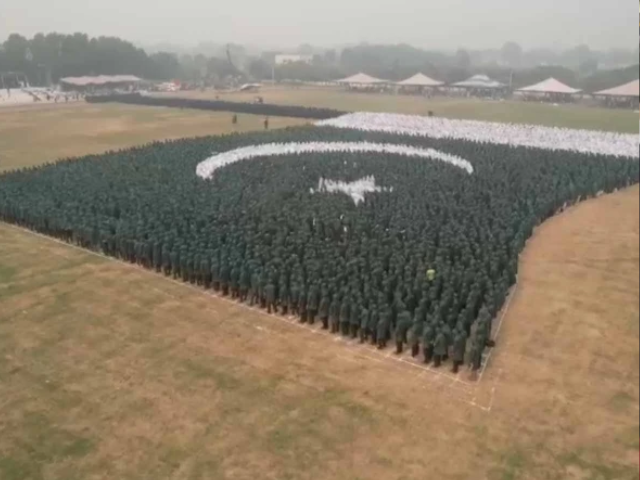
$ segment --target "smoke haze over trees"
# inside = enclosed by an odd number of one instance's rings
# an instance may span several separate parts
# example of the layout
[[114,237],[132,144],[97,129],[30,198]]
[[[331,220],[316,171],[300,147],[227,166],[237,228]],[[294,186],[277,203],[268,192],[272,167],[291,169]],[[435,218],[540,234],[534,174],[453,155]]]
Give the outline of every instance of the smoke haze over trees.
[[604,87],[638,78],[638,50],[620,50],[594,51],[584,44],[562,51],[540,49],[528,51],[515,42],[507,41],[501,49],[479,50],[460,48],[452,52],[420,49],[406,44],[390,45],[375,45],[363,44],[342,49],[325,49],[306,44],[291,52],[313,55],[312,63],[294,63],[273,68],[276,51],[256,52],[239,45],[226,46],[211,44],[201,44],[195,49],[176,52],[157,50],[146,51],[130,42],[114,37],[93,38],[81,33],[70,35],[52,33],[36,35],[30,39],[14,33],[0,47],[0,72],[24,72],[34,86],[49,84],[68,76],[130,74],[153,80],[179,79],[193,82],[218,80],[233,76],[240,76],[250,80],[270,80],[275,73],[276,80],[328,81],[362,71],[372,75],[391,80],[399,80],[420,72],[446,82],[456,82],[477,73],[485,73],[505,82],[513,81],[515,86],[531,83],[553,76],[569,84],[588,87]]

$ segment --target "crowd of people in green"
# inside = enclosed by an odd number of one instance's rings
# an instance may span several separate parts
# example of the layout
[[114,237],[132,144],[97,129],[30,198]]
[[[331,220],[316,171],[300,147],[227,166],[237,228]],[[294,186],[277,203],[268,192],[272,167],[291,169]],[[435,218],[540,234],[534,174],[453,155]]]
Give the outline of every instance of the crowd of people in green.
[[[518,257],[537,225],[571,203],[638,182],[638,160],[570,152],[558,152],[443,139],[409,138],[383,133],[370,133],[301,126],[287,130],[168,142],[0,175],[0,219],[157,271],[278,315],[294,316],[300,321],[381,349],[394,348],[399,355],[408,348],[415,359],[438,368],[448,361],[456,374],[466,362],[475,371],[479,370],[486,347],[493,347],[492,326],[518,276]],[[467,159],[475,166],[473,175],[442,162],[388,154],[351,153],[287,155],[243,161],[220,169],[210,181],[195,176],[196,164],[214,153],[259,143],[292,141],[369,141],[406,144],[438,149]],[[370,175],[388,191],[367,194],[364,202],[356,204],[343,193],[311,193],[320,177],[351,181]]]

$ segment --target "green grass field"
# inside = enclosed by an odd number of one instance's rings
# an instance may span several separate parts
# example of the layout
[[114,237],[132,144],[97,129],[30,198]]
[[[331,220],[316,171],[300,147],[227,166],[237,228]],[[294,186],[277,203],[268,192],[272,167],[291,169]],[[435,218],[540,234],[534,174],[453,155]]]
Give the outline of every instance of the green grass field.
[[[479,384],[471,386],[419,371],[393,360],[367,357],[360,350],[162,278],[157,275],[0,224],[0,480],[425,480],[638,480],[639,385],[640,197],[638,187],[583,204],[547,222],[536,232],[522,258],[520,286],[509,311],[489,370]],[[62,157],[161,139],[231,131],[230,115],[115,105],[0,112],[0,155],[7,170]],[[261,118],[241,117],[241,128],[261,128]]]
[[[242,93],[218,94],[222,100],[251,101],[257,95],[263,96],[266,103],[323,107],[349,111],[368,111],[401,113],[425,115],[430,111],[441,117],[501,122],[526,123],[571,128],[639,133],[639,115],[631,111],[615,110],[594,107],[541,104],[512,101],[497,102],[468,99],[435,98],[430,100],[426,98],[400,95],[351,93],[342,90],[326,88],[320,89],[304,88],[296,89],[274,88],[266,88],[259,93]],[[209,92],[183,92],[173,95],[186,96],[193,98],[214,98],[216,94]]]

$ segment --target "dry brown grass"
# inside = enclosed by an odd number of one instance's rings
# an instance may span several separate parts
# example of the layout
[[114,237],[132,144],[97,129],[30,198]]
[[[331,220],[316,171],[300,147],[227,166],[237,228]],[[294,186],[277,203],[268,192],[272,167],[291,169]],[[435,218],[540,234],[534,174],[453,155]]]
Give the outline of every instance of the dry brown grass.
[[[488,101],[469,98],[458,98],[436,97],[432,99],[405,95],[352,93],[340,88],[301,88],[269,87],[264,89],[258,94],[264,97],[266,103],[310,106],[332,108],[344,111],[365,111],[388,112],[423,115],[432,110],[440,117],[468,119],[501,122],[536,124],[561,127],[638,133],[638,115],[632,111],[628,111],[575,105],[556,105],[533,103],[518,101]],[[211,99],[218,96],[223,100],[251,102],[257,93],[181,92],[161,95]]]
[[[392,360],[381,360],[353,346],[310,332],[146,272],[0,224],[0,480],[174,479],[239,480],[421,480],[428,477],[450,480],[636,480],[638,475],[639,279],[639,192],[637,188],[582,204],[540,227],[522,258],[521,285],[507,317],[490,368],[478,387],[469,387]],[[56,112],[60,137],[32,129],[50,113],[20,119],[22,132],[34,139],[2,159],[21,165],[62,156],[78,138],[84,153],[149,139],[154,135],[184,132],[179,116],[198,118],[192,128],[203,128],[199,113],[132,108],[132,118],[120,122],[111,147],[101,145],[103,129],[75,119],[93,116],[105,128],[124,111],[115,106]],[[6,123],[0,126],[0,141],[5,141]],[[228,114],[216,128],[224,131]]]
[[[0,172],[20,167],[40,164],[44,162],[135,146],[154,141],[263,129],[263,117],[240,114],[239,123],[235,128],[231,124],[232,113],[198,111],[162,108],[139,107],[123,105],[102,105],[75,104],[63,105],[26,106],[0,109]],[[307,123],[299,119],[274,118],[270,120],[272,129]]]
[[[638,456],[638,188],[583,204],[540,227],[524,254],[520,288],[508,315],[491,368],[477,389],[456,386],[393,361],[379,362],[364,358],[356,349],[140,270],[104,259],[4,226],[0,227],[0,381],[0,479],[192,479],[421,479],[428,475],[449,479],[533,480],[578,478],[622,480],[637,478]],[[493,407],[489,413],[468,403],[475,398],[477,405]]]

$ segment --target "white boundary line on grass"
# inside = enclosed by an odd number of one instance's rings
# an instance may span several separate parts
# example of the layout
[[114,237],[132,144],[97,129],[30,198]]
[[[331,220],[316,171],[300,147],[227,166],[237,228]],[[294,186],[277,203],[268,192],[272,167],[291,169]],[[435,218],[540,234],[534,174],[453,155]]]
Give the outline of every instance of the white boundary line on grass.
[[[497,326],[495,334],[493,335],[493,339],[496,340],[498,339],[501,329],[507,314],[509,312],[512,301],[516,294],[518,289],[519,283],[518,279],[516,279],[516,282],[510,293],[506,304],[502,311],[499,322]],[[483,367],[478,379],[478,384],[482,381],[484,374],[486,371],[491,359],[494,351],[496,347],[494,346],[489,352],[486,357],[485,361],[483,363]]]
[[[444,378],[465,387],[478,387],[491,355],[484,363],[483,369],[477,382],[468,382],[460,380],[460,375],[447,374],[440,370],[424,366],[414,361],[395,355],[392,349],[384,353],[369,344],[360,344],[358,340],[347,339],[341,336],[335,336],[321,329],[297,322],[291,317],[286,318],[275,314],[269,314],[265,311],[213,293],[196,286],[176,280],[171,277],[160,275],[154,271],[135,264],[131,264],[95,251],[86,249],[81,247],[28,229],[4,222],[0,222],[4,226],[15,231],[26,233],[63,246],[71,248],[83,253],[125,266],[137,271],[141,271],[145,273],[206,296],[217,299],[232,305],[249,310],[317,335],[333,338],[337,342],[342,342],[362,352],[367,352],[375,356],[363,355],[367,359],[391,364],[395,362],[410,366],[421,371],[416,377],[420,377],[422,373],[429,373],[438,378]],[[501,325],[508,309],[504,310],[500,324]]]
[[[448,375],[429,367],[424,367],[417,363],[394,356],[392,350],[386,354],[367,344],[362,345],[349,339],[333,335],[325,331],[294,321],[293,317],[287,318],[277,315],[269,314],[263,310],[243,304],[229,298],[216,295],[212,292],[203,289],[165,276],[143,267],[62,241],[31,230],[3,222],[0,223],[9,229],[43,239],[116,264],[159,278],[207,297],[222,301],[231,305],[253,311],[263,316],[275,319],[288,325],[297,327],[313,334],[321,335],[357,348],[344,350],[347,352],[357,350],[357,354],[360,358],[390,366],[394,365],[401,367],[403,363],[419,370],[414,378],[424,380],[417,384],[418,388],[427,390],[437,385],[439,391],[452,399],[476,408],[486,413],[491,413],[491,404],[487,407],[478,404],[475,397],[471,400],[464,399],[465,395],[472,395],[477,389],[479,382],[472,383],[460,381],[459,376]],[[284,334],[269,329],[265,327],[241,320],[233,320],[265,334],[277,336],[284,336]],[[170,297],[180,299],[170,292],[152,286],[153,290]],[[450,385],[442,384],[442,380],[450,380]],[[377,358],[366,353],[367,351],[376,354]],[[456,386],[469,390],[459,390]],[[426,373],[431,374],[421,379]],[[356,362],[358,358],[353,358],[352,361]],[[219,323],[226,323],[225,319]],[[346,358],[348,355],[339,355]]]

